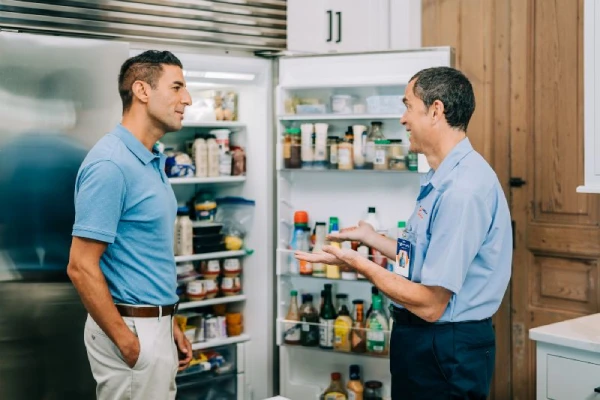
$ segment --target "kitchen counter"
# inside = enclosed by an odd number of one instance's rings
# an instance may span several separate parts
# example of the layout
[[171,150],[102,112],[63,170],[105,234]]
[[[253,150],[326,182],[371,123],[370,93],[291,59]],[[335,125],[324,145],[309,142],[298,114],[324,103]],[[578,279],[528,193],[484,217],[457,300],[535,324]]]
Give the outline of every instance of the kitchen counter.
[[536,341],[536,359],[537,399],[570,400],[600,400],[600,314],[595,314],[535,328],[530,330],[530,338]]
[[547,325],[530,329],[530,338],[534,340],[587,351],[600,353],[600,313]]

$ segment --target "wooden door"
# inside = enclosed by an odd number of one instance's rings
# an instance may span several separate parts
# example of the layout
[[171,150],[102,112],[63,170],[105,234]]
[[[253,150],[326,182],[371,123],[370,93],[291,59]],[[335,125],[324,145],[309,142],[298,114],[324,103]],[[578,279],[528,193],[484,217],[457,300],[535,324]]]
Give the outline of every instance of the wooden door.
[[528,339],[528,330],[534,327],[597,312],[599,303],[597,266],[600,255],[599,196],[576,193],[576,187],[583,182],[583,0],[511,0],[511,174],[527,181],[526,186],[512,189],[512,213],[516,228],[516,249],[513,260],[512,299],[512,336],[513,354],[512,371],[513,399],[533,399],[535,395],[535,343]]

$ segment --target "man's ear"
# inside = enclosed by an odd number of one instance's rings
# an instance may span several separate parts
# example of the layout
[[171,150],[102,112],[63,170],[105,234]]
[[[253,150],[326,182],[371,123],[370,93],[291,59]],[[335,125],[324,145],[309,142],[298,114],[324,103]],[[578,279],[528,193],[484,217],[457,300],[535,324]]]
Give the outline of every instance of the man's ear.
[[441,119],[444,115],[444,112],[445,108],[443,103],[439,100],[435,100],[433,104],[432,105],[432,111],[433,109],[432,116],[433,122],[436,123],[441,120]]
[[132,92],[134,96],[135,97],[141,102],[145,104],[148,102],[150,86],[145,82],[138,80],[133,83],[132,88]]

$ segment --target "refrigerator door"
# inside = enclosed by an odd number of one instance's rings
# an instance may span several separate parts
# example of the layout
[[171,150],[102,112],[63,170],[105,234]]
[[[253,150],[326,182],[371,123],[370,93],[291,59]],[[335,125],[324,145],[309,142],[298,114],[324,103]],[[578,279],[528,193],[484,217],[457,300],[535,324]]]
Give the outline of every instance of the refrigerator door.
[[[277,311],[276,336],[280,357],[280,394],[293,400],[317,399],[328,385],[332,372],[340,372],[347,383],[350,364],[359,364],[363,381],[374,380],[382,381],[385,395],[390,396],[389,358],[385,355],[362,354],[285,344],[284,336],[294,325],[286,321],[291,289],[297,290],[300,301],[302,294],[312,294],[316,308],[325,283],[333,284],[334,302],[336,294],[347,294],[351,306],[353,300],[364,300],[365,312],[371,303],[371,286],[368,281],[325,278],[299,274],[288,245],[292,236],[294,212],[300,210],[308,212],[311,233],[315,222],[329,222],[329,217],[338,217],[341,228],[353,226],[360,220],[366,218],[369,207],[375,207],[381,234],[396,238],[398,221],[407,221],[412,212],[419,189],[419,174],[430,170],[425,159],[419,161],[419,167],[412,162],[410,172],[405,164],[388,162],[393,158],[406,161],[408,150],[408,136],[400,121],[404,108],[402,97],[410,78],[421,69],[437,66],[450,66],[454,62],[451,48],[434,48],[408,51],[353,54],[287,57],[279,60],[279,81],[276,90],[277,138],[277,246],[276,257]],[[330,144],[342,139],[358,125],[369,131],[379,121],[386,139],[395,139],[395,149],[384,147],[385,162],[377,161],[379,156],[373,157],[378,169],[342,170],[342,153],[338,144],[338,168],[331,169],[331,154],[336,152]],[[300,128],[302,168],[293,168],[290,159],[290,143],[282,139],[288,128]],[[328,144],[319,143],[319,130],[327,130]],[[381,257],[378,261],[386,268],[392,261]],[[390,335],[388,329],[383,334],[387,343]],[[371,254],[374,261],[378,254]],[[356,145],[356,136],[351,147]]]

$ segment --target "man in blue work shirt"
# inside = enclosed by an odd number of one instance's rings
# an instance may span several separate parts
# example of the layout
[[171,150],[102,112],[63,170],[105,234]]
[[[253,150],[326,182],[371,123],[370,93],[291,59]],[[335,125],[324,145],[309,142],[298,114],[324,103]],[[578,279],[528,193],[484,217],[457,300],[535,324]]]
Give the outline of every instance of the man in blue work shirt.
[[400,120],[410,134],[410,151],[424,154],[432,169],[423,177],[415,209],[402,236],[394,240],[378,235],[369,224],[361,221],[358,226],[344,230],[330,238],[337,241],[356,240],[376,249],[392,259],[402,252],[409,254],[408,266],[397,265],[393,271],[388,271],[351,250],[327,246],[318,254],[296,253],[299,259],[330,264],[349,265],[365,276],[391,299],[394,322],[391,338],[390,363],[393,399],[485,399],[488,395],[494,367],[495,351],[495,337],[491,319],[503,299],[511,274],[512,246],[511,223],[507,201],[495,173],[481,155],[474,151],[465,133],[475,107],[474,93],[470,81],[460,72],[447,66],[422,70],[412,77],[405,91],[404,102],[408,108]]
[[156,400],[174,399],[176,392],[175,377],[178,369],[186,368],[192,357],[192,347],[173,319],[178,299],[176,292],[176,271],[173,252],[173,232],[177,206],[175,197],[164,170],[165,158],[153,146],[167,132],[181,130],[185,107],[192,103],[186,87],[181,63],[171,52],[147,51],[126,61],[121,68],[118,83],[123,106],[123,122],[100,140],[90,151],[80,167],[75,186],[75,219],[68,273],[89,313],[84,332],[84,338],[93,375],[97,383],[97,398],[101,400],[127,399]]

